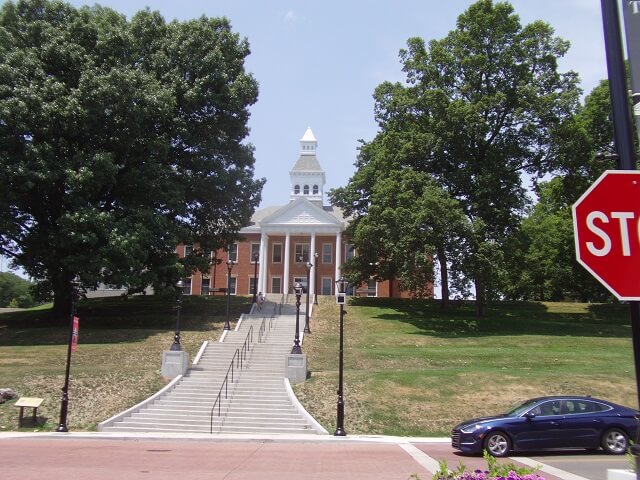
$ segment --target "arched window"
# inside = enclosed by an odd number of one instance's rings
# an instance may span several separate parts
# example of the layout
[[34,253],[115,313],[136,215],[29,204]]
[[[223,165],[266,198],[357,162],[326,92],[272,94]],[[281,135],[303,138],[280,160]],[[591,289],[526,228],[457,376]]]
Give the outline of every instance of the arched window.
[[294,188],[294,193],[295,195],[299,195],[300,193],[300,187],[299,185],[295,185]]
[[318,185],[314,185],[313,188],[313,194],[316,195],[319,193],[319,189]]
[[309,187],[308,185],[304,185],[303,190],[303,194],[305,195],[309,195]]

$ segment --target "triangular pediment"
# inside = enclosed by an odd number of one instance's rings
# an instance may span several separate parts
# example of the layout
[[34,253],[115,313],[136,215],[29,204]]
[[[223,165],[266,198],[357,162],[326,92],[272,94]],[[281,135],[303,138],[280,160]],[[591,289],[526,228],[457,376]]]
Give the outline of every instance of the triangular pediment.
[[312,203],[305,198],[298,198],[265,218],[260,223],[261,227],[272,225],[282,226],[285,225],[311,225],[342,226],[342,221],[320,207]]

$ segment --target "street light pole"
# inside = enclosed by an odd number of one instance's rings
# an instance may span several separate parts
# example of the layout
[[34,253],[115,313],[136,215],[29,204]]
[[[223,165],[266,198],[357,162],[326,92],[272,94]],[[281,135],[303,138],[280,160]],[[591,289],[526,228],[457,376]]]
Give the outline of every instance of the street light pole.
[[344,306],[347,284],[348,282],[342,276],[336,283],[338,291],[337,300],[340,306],[339,342],[339,380],[337,406],[337,415],[336,430],[333,436],[347,436],[346,432],[344,429],[344,410],[343,387],[343,367],[344,331],[344,314],[345,316]]
[[309,261],[306,263],[307,275],[306,280],[307,284],[306,301],[305,320],[305,324],[304,331],[306,333],[311,333],[310,329],[309,320],[309,301],[310,279],[310,269],[314,266]]
[[230,296],[231,276],[231,272],[235,262],[229,259],[226,263],[227,263],[228,274],[227,283],[227,292],[226,315],[226,319],[224,327],[224,330],[230,330]]
[[294,286],[294,290],[296,298],[296,327],[295,331],[294,344],[291,353],[294,354],[302,354],[302,350],[300,344],[299,325],[299,321],[300,307],[301,303],[300,300],[302,292],[302,286],[298,281]]
[[171,351],[181,351],[180,338],[180,320],[182,300],[181,296],[185,285],[181,278],[175,285],[176,289],[176,328],[174,337],[174,341],[170,348]]
[[253,256],[254,266],[254,270],[253,291],[253,298],[252,303],[257,303],[257,268],[259,255],[255,252]]
[[315,252],[314,255],[315,260],[314,279],[314,305],[318,305],[318,260],[319,256],[318,252]]
[[56,432],[68,432],[67,422],[68,408],[68,394],[70,375],[70,368],[72,348],[74,324],[74,318],[76,314],[75,298],[77,293],[77,288],[80,284],[77,278],[75,278],[70,282],[71,286],[71,302],[70,323],[68,344],[66,365],[65,382],[62,391],[63,393],[61,403],[60,421],[58,427],[56,428]]

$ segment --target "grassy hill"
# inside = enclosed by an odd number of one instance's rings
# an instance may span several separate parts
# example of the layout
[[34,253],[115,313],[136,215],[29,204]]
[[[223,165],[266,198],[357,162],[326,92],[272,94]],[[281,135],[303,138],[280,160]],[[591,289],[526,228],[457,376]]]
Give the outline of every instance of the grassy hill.
[[[498,413],[519,400],[547,394],[586,394],[637,407],[631,337],[627,307],[623,305],[593,305],[570,303],[504,303],[490,308],[486,318],[476,318],[472,304],[461,303],[445,313],[433,302],[376,299],[358,299],[345,309],[345,428],[348,433],[371,433],[391,435],[448,435],[452,426],[464,419]],[[331,432],[335,430],[338,351],[339,314],[337,305],[326,303],[317,311],[311,326],[312,334],[305,339],[304,351],[309,355],[310,381],[294,388],[302,403]]]
[[[636,407],[635,378],[627,307],[622,305],[592,305],[569,303],[531,303],[501,304],[490,309],[487,318],[475,318],[473,306],[464,302],[443,313],[436,302],[380,299],[353,299],[345,317],[345,428],[349,434],[445,435],[458,420],[498,412],[516,401],[533,396],[564,393],[589,394]],[[68,426],[71,430],[94,429],[97,423],[149,396],[164,384],[159,375],[162,352],[172,343],[175,318],[172,300],[155,297],[135,297],[84,301],[78,306],[81,319],[79,348],[72,362]],[[47,310],[0,313],[0,388],[14,388],[20,395],[45,397],[41,415],[49,420],[42,429],[54,429],[58,421],[66,357],[67,321],[51,321]],[[338,307],[332,298],[321,298],[311,321],[311,334],[306,336],[302,350],[308,355],[310,380],[294,388],[303,404],[331,433],[335,427],[338,354]],[[216,340],[221,332],[226,314],[225,297],[185,297],[181,325],[183,346],[193,358],[204,340]],[[0,431],[17,429],[17,409],[6,403],[0,406]],[[232,319],[248,309],[250,298],[232,297]]]

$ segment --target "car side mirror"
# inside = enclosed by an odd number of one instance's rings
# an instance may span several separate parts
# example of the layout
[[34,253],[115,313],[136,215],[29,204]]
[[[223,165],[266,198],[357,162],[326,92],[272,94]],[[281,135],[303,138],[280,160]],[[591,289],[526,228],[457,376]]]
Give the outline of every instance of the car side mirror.
[[528,419],[528,420],[532,420],[536,418],[536,414],[531,412],[528,412],[524,414],[524,417]]

